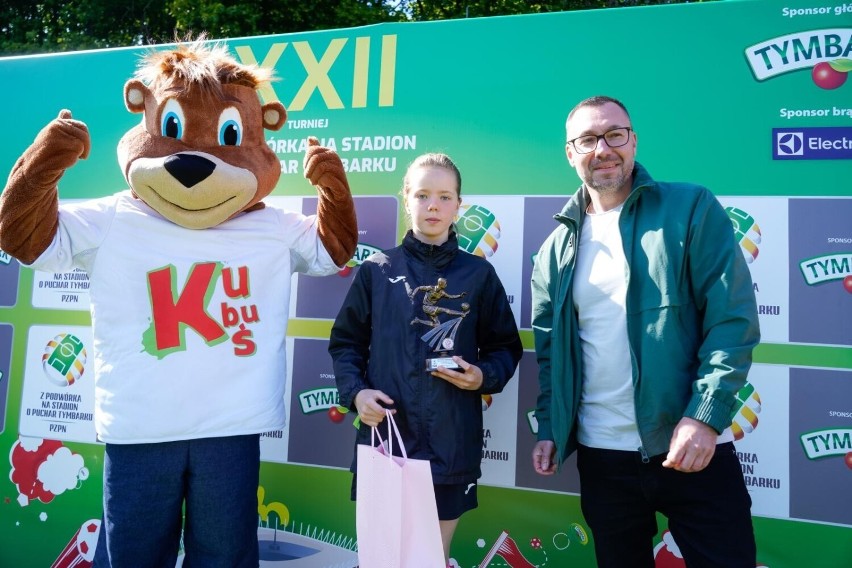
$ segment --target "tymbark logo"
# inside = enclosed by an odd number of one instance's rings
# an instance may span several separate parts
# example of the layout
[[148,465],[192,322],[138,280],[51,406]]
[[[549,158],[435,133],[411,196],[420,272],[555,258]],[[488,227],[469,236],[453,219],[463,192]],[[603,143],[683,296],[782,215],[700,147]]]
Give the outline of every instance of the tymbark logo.
[[852,28],[832,28],[794,33],[770,39],[746,48],[745,53],[746,58],[756,79],[762,81],[789,72],[806,68],[814,68],[813,80],[818,86],[828,89],[836,88],[845,82],[847,73],[852,69]]

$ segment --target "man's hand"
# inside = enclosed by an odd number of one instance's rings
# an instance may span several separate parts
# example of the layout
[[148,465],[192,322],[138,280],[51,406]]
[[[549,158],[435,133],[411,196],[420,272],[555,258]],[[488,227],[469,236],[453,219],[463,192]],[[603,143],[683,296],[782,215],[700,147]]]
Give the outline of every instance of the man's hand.
[[676,427],[670,445],[670,449],[662,465],[682,472],[697,472],[703,469],[710,463],[715,451],[718,434],[711,427],[704,423],[684,416]]
[[548,440],[544,440],[536,443],[532,455],[532,459],[534,470],[541,475],[551,475],[556,472],[555,453],[555,442]]
[[[380,390],[368,389],[363,389],[357,393],[354,402],[361,422],[368,426],[375,427],[384,420],[386,408],[379,403],[385,403],[388,407],[394,404],[393,400]],[[397,410],[391,410],[393,414]]]

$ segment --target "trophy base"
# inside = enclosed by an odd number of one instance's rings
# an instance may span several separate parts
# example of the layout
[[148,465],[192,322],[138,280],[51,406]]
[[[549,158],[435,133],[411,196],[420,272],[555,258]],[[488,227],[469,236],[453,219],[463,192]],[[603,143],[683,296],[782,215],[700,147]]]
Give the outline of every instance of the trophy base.
[[438,367],[442,367],[446,369],[460,369],[460,366],[450,357],[439,357],[435,358],[426,359],[426,372],[436,371]]

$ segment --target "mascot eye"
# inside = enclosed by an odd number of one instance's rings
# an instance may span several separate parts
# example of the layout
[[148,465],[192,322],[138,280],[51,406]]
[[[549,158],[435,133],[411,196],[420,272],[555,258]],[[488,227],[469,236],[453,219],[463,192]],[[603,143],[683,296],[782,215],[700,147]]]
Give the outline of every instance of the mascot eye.
[[234,108],[228,108],[222,112],[219,119],[218,134],[219,144],[223,146],[239,146],[242,140],[243,130],[242,122],[239,112]]
[[240,125],[233,121],[229,121],[222,125],[219,134],[219,139],[220,145],[238,146],[241,141],[241,136]]
[[183,130],[184,118],[183,111],[179,103],[174,99],[170,99],[165,105],[162,112],[161,125],[161,134],[166,137],[181,139],[183,135]]

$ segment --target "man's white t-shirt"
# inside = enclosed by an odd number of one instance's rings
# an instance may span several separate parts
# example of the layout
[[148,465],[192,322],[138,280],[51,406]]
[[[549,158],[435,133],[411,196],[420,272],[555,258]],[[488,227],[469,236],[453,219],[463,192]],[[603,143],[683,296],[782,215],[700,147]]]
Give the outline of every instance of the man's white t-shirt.
[[289,313],[291,276],[295,271],[317,276],[332,274],[338,270],[318,237],[315,217],[271,207],[240,215],[213,228],[195,231],[175,225],[126,191],[113,196],[60,206],[59,229],[53,243],[31,266],[36,269],[60,272],[79,267],[89,273],[95,378],[95,427],[100,440],[110,443],[144,443],[259,433],[285,427],[285,339]]
[[573,283],[573,302],[578,313],[583,362],[583,379],[579,413],[578,441],[585,446],[606,449],[635,451],[642,445],[636,424],[632,367],[627,331],[625,306],[628,272],[618,224],[621,210],[620,206],[603,213],[586,215],[581,233]]
[[[586,215],[581,233],[573,287],[573,299],[579,320],[579,331],[583,357],[583,384],[578,416],[578,441],[585,446],[603,449],[635,451],[642,445],[636,422],[632,366],[626,320],[626,296],[629,273],[618,226],[622,205],[603,213]],[[727,428],[717,439],[717,444],[733,441],[733,433]]]

